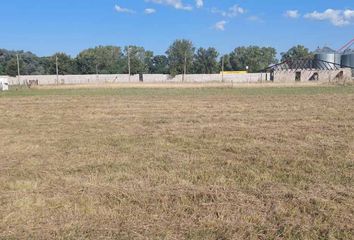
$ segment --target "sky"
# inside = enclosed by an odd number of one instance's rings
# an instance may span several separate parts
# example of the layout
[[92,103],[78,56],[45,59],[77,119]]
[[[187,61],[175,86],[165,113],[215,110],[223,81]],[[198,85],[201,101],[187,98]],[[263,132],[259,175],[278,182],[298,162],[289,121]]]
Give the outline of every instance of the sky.
[[187,39],[192,41],[196,47],[214,47],[222,54],[231,52],[236,47],[249,45],[270,46],[277,49],[278,54],[298,44],[306,45],[310,50],[325,46],[337,49],[354,37],[354,0],[0,0],[0,48],[30,51],[40,56],[48,56],[60,51],[74,56],[84,49],[100,45],[114,45],[118,46],[133,45],[138,45],[157,54],[164,54],[169,45],[176,39]]

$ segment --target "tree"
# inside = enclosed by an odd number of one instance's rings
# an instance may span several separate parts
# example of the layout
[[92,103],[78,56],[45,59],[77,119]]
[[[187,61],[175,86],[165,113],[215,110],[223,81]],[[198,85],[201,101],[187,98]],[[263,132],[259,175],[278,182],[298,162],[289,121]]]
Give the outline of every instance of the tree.
[[174,76],[178,74],[182,74],[184,71],[184,67],[188,73],[190,69],[191,69],[193,60],[194,54],[195,49],[192,42],[188,40],[183,39],[181,40],[176,40],[169,48],[166,52],[166,53],[168,57],[170,69],[170,74]]
[[129,68],[128,63],[129,61],[130,67],[130,73],[133,74],[139,74],[148,73],[149,71],[149,66],[152,65],[153,53],[154,52],[148,51],[144,51],[146,50],[142,47],[134,46],[126,46],[124,50],[124,73],[128,73],[129,72]]
[[79,73],[84,74],[94,74],[98,72],[100,74],[111,74],[122,73],[124,69],[123,61],[123,54],[120,47],[110,46],[98,46],[98,47],[87,49],[79,53],[76,58],[76,62]]
[[219,64],[219,69],[222,70],[222,64],[224,64],[224,71],[231,71],[233,70],[230,60],[230,55],[228,54],[223,55],[220,59]]
[[24,75],[31,75],[44,74],[44,67],[43,69],[40,65],[40,58],[34,54],[30,52],[25,52],[21,51],[21,52],[16,53],[19,54],[20,62],[21,74]]
[[56,58],[58,58],[58,73],[61,75],[75,74],[77,73],[76,62],[68,55],[64,53],[56,53],[48,59],[48,73],[51,74],[56,74]]
[[288,61],[286,60],[293,59],[310,58],[314,57],[313,56],[313,53],[310,52],[308,48],[307,48],[302,45],[298,45],[293,47],[286,52],[285,53],[281,53],[281,62]]
[[264,69],[268,67],[269,65],[277,63],[276,56],[276,51],[274,48],[268,47],[248,46],[250,47],[239,47],[234,50],[230,55],[230,62],[233,70],[246,70],[247,66],[249,67],[249,72],[256,72]]
[[194,57],[194,71],[195,73],[204,74],[209,74],[216,73],[220,70],[218,65],[217,58],[219,54],[215,48],[210,48],[206,49],[202,48],[199,48],[196,53]]
[[[6,66],[6,75],[14,77],[18,75],[17,61],[16,58],[13,58],[9,61],[8,62]],[[21,68],[21,63],[20,66]]]
[[152,60],[152,64],[149,67],[149,72],[155,74],[168,74],[169,72],[168,58],[164,55],[156,55],[158,56],[154,56]]
[[12,76],[16,76],[17,74],[17,55],[19,56],[20,68],[20,73],[24,75],[39,74],[45,74],[44,68],[40,65],[40,58],[38,57],[34,54],[30,52],[18,51],[9,51],[2,49],[0,49],[0,63],[2,70],[1,69],[2,74],[6,74]]

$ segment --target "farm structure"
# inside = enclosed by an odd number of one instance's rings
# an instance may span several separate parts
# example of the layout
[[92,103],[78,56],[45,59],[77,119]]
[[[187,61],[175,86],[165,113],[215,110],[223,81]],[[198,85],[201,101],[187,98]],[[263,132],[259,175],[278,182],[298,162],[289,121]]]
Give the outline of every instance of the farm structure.
[[264,70],[266,72],[270,73],[270,81],[281,83],[302,82],[342,82],[351,81],[352,77],[352,69],[346,66],[342,66],[340,62],[331,62],[324,60],[320,59],[315,56],[315,58],[303,59],[288,60],[283,62],[279,64],[274,65]]

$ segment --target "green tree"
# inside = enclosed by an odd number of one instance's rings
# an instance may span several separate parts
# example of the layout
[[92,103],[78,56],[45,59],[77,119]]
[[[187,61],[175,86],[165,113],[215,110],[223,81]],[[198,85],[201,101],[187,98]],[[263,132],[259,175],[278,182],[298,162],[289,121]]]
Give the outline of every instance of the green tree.
[[30,52],[26,52],[20,51],[22,52],[18,52],[20,60],[21,74],[24,75],[37,75],[44,74],[44,69],[40,64],[40,58],[34,54]]
[[308,48],[307,48],[302,45],[297,45],[288,50],[287,52],[281,53],[281,62],[283,62],[290,59],[298,59],[307,58],[311,58],[313,57],[313,53],[310,52]]
[[228,54],[226,54],[222,56],[219,61],[219,68],[221,72],[222,68],[222,64],[224,63],[224,71],[231,71],[233,70],[230,60],[230,55]]
[[217,60],[217,56],[218,58],[219,54],[215,48],[210,48],[206,49],[202,48],[199,48],[196,53],[194,57],[194,71],[195,73],[204,74],[209,74],[216,73],[220,71],[219,66]]
[[170,73],[172,75],[182,74],[184,71],[184,67],[186,64],[186,71],[189,72],[192,67],[193,60],[194,54],[195,49],[192,42],[188,40],[183,39],[181,40],[176,40],[169,48],[166,52],[169,61]]
[[276,51],[274,48],[268,47],[248,46],[250,47],[239,47],[234,50],[230,55],[230,62],[233,70],[246,70],[247,66],[249,67],[249,72],[256,72],[266,68],[272,64],[277,63],[276,55]]
[[150,73],[157,74],[168,74],[169,72],[168,58],[164,55],[156,55],[158,56],[154,56],[152,60],[152,64],[149,66],[150,70]]
[[58,58],[58,73],[61,75],[77,74],[76,63],[74,59],[73,59],[68,55],[64,53],[56,53],[48,59],[48,73],[51,74],[56,74],[56,58]]
[[[11,76],[17,76],[18,72],[17,66],[17,62],[16,58],[13,58],[7,62],[6,69],[6,75]],[[20,67],[22,66],[20,63]]]
[[77,68],[79,73],[84,74],[94,74],[98,72],[100,74],[111,74],[122,73],[124,69],[124,65],[122,64],[123,58],[123,54],[120,47],[110,46],[98,46],[98,47],[87,49],[79,53],[76,59]]
[[152,64],[153,54],[153,52],[149,51],[144,51],[146,50],[142,47],[136,46],[126,46],[124,49],[124,73],[129,73],[129,67],[128,63],[130,63],[130,70],[131,74],[138,74],[149,73],[149,68]]

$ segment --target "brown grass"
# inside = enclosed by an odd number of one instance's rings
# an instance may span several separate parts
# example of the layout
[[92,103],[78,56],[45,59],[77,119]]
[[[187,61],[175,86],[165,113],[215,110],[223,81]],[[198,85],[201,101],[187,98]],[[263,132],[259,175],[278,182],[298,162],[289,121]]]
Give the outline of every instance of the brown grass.
[[164,88],[162,89],[171,88],[204,88],[223,87],[244,88],[257,87],[255,88],[264,87],[292,87],[325,86],[329,86],[329,83],[309,82],[280,83],[267,82],[261,83],[235,83],[227,82],[223,83],[217,82],[195,83],[162,83],[156,82],[158,83],[113,83],[91,84],[83,84],[61,85],[48,85],[34,86],[34,88],[41,89],[81,89],[83,88],[88,89],[92,88],[96,89],[105,88],[107,89],[112,88],[155,88]]
[[354,92],[344,94],[286,95],[279,94],[253,95],[221,94],[216,95],[191,94],[171,95],[149,95],[139,94],[123,96],[56,96],[4,97],[0,101],[0,239],[231,239],[352,239],[354,235]]

